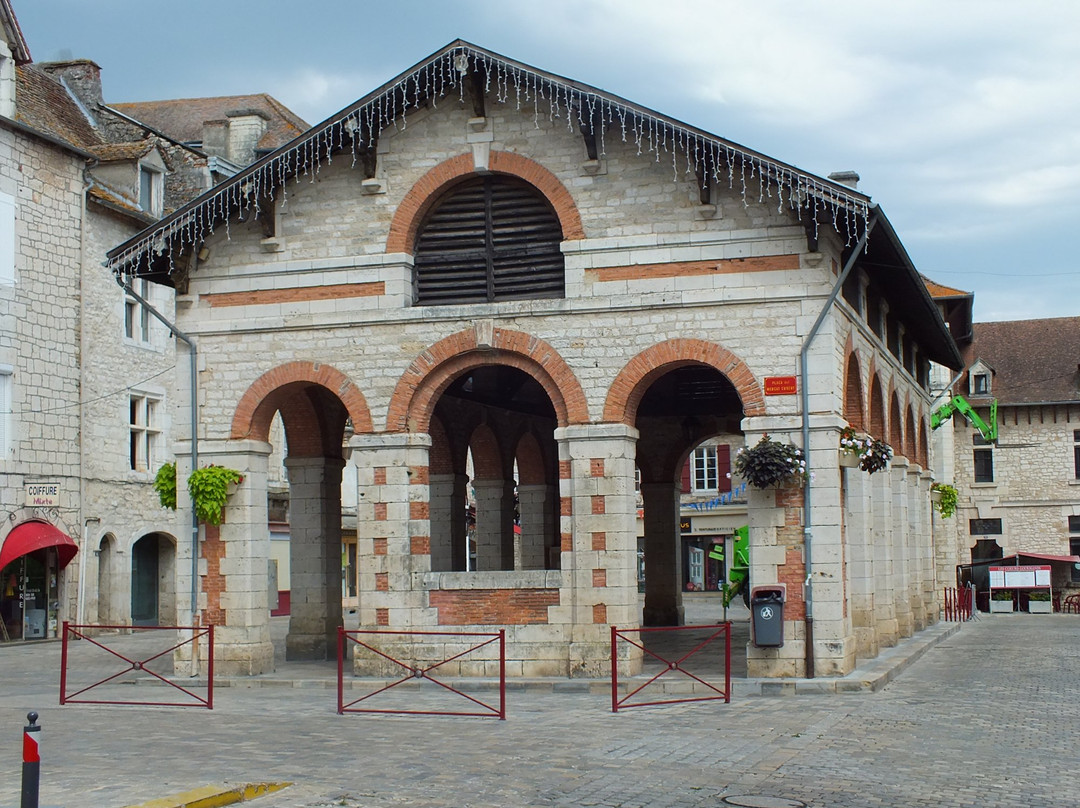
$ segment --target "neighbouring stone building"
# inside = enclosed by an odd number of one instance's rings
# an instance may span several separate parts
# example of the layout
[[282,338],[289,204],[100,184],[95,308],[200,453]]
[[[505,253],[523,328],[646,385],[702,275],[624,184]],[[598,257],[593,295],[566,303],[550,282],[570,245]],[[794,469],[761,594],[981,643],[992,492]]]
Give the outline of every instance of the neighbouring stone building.
[[[177,323],[197,347],[198,374],[177,373],[171,404],[181,481],[190,472],[194,426],[200,463],[229,466],[245,474],[220,525],[199,527],[198,581],[193,585],[189,544],[179,543],[176,586],[179,617],[218,625],[219,671],[258,673],[273,668],[267,589],[267,493],[275,416],[284,424],[290,503],[292,609],[286,652],[293,658],[326,658],[341,624],[341,479],[346,463],[357,470],[359,625],[372,629],[430,631],[506,629],[511,675],[601,675],[609,669],[610,626],[677,625],[683,618],[679,536],[680,469],[697,446],[755,444],[764,434],[803,447],[813,476],[805,486],[747,490],[752,582],[786,585],[784,645],[746,650],[751,675],[837,675],[938,618],[930,503],[930,363],[960,369],[957,347],[888,219],[846,176],[823,179],[594,88],[455,42],[111,251],[109,264],[122,280],[175,288]],[[873,475],[840,466],[838,438],[846,424],[890,442],[897,453],[890,467]],[[643,502],[645,574],[644,614],[637,593],[637,488]],[[190,535],[190,513],[182,484],[174,535]],[[629,651],[621,665],[634,671],[641,660]],[[180,345],[177,368],[186,368],[188,347]]]
[[[2,640],[55,637],[61,620],[101,624],[176,623],[175,525],[150,486],[156,469],[172,455],[169,396],[176,349],[171,335],[103,266],[107,248],[131,236],[230,174],[212,166],[206,154],[109,108],[102,100],[100,69],[91,60],[33,63],[9,0],[0,0],[0,25],[6,50],[0,52],[0,463],[0,495],[4,519],[0,529]],[[168,318],[173,318],[173,291],[139,281],[131,288]]]

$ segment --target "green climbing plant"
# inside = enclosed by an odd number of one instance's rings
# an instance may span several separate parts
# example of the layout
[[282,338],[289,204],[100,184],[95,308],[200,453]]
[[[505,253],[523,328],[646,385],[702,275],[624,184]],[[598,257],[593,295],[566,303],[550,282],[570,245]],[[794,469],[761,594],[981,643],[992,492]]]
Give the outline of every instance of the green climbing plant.
[[188,489],[195,505],[196,515],[199,520],[212,525],[220,524],[227,499],[229,485],[242,483],[244,478],[241,473],[233,469],[213,465],[193,470],[188,479]]
[[158,470],[153,483],[153,488],[158,493],[161,506],[172,510],[176,510],[176,468],[175,463],[170,462],[165,464]]
[[933,503],[934,508],[937,509],[942,518],[949,518],[955,514],[958,501],[958,491],[954,486],[944,483],[938,483],[936,482],[931,485],[931,491],[939,495]]

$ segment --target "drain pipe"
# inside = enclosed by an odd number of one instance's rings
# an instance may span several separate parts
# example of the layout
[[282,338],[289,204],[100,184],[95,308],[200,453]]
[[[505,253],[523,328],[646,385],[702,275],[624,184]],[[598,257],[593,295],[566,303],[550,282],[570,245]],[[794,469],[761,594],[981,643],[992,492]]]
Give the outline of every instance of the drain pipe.
[[[190,408],[192,469],[198,468],[198,422],[197,369],[197,351],[195,342],[167,319],[133,289],[129,279],[116,275],[117,283],[146,310],[167,328],[171,334],[187,344],[190,350],[190,387],[191,401]],[[199,531],[196,507],[193,500],[191,510],[191,540],[192,552],[191,573],[192,577],[191,590],[191,602],[192,620],[193,626],[197,612],[198,594],[198,563]]]
[[877,223],[877,204],[871,204],[871,215],[864,232],[844,266],[829,296],[801,348],[799,360],[803,451],[808,475],[804,491],[804,553],[806,576],[804,583],[805,616],[804,621],[806,678],[813,679],[815,667],[813,627],[812,514],[812,480],[811,469],[809,403],[807,358],[809,349],[859,256],[865,248],[869,236]]

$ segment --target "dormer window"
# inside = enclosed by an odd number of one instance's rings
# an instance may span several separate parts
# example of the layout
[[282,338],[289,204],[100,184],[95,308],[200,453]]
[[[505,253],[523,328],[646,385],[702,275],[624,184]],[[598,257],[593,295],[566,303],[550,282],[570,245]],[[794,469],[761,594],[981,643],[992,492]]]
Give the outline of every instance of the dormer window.
[[161,172],[140,164],[140,188],[139,205],[142,210],[154,216],[160,216],[163,211],[163,194],[164,176]]
[[980,372],[978,373],[973,373],[971,377],[971,394],[976,395],[989,395],[991,390],[990,381],[990,373]]

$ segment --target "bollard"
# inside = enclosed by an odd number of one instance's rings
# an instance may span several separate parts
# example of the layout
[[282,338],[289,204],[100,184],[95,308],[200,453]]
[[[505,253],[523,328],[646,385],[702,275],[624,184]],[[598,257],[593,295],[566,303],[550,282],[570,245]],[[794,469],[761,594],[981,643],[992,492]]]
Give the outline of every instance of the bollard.
[[21,808],[38,808],[39,802],[40,756],[39,749],[39,743],[41,726],[37,725],[38,713],[30,712],[27,716],[29,725],[24,728]]

